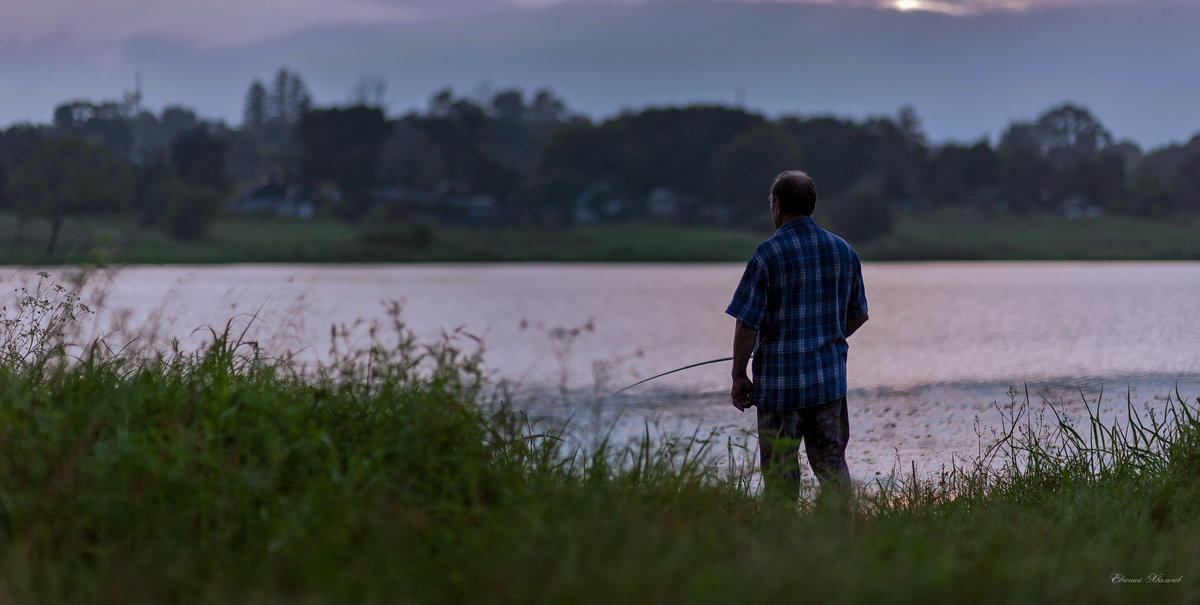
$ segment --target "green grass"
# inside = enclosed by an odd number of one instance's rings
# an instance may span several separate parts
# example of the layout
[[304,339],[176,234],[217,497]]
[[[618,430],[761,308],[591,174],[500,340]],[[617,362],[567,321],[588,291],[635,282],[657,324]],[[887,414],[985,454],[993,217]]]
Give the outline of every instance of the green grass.
[[[13,603],[168,602],[209,603],[462,603],[765,602],[807,600],[841,603],[1195,602],[1200,595],[1200,408],[1178,395],[1165,418],[1133,416],[1120,424],[1059,422],[1059,408],[1018,399],[998,409],[1002,423],[993,447],[974,461],[929,477],[901,473],[883,488],[864,492],[852,516],[804,504],[798,509],[760,501],[748,488],[748,466],[736,452],[724,467],[725,445],[684,437],[582,450],[565,439],[571,427],[531,425],[501,399],[483,398],[479,357],[450,340],[418,343],[401,323],[398,309],[361,347],[343,334],[336,361],[306,374],[219,329],[202,350],[145,354],[63,346],[79,310],[69,291],[46,288],[6,312],[0,342],[0,599]],[[1113,575],[1181,577],[1180,584],[1113,584]]]
[[769,232],[760,233],[724,230],[714,228],[630,223],[569,229],[531,228],[483,229],[456,229],[438,233],[459,257],[452,260],[527,261],[602,262],[714,262],[748,258],[756,245],[768,236]]
[[324,219],[308,220],[254,217],[225,217],[216,221],[205,240],[185,243],[119,218],[90,217],[68,221],[58,250],[49,260],[44,251],[49,229],[37,220],[21,227],[13,217],[0,215],[0,234],[7,234],[0,247],[7,264],[34,264],[110,262],[125,264],[264,262],[517,262],[540,261],[569,262],[610,262],[633,261],[682,262],[724,261],[746,257],[767,233],[747,233],[710,228],[639,224],[601,226],[573,229],[539,228],[479,228],[447,227],[434,229],[432,241],[426,246],[394,245],[365,241],[358,227],[340,220]]
[[[363,237],[363,227],[332,219],[307,220],[258,217],[219,217],[205,239],[193,242],[176,241],[157,231],[138,227],[134,221],[109,216],[68,219],[57,252],[50,258],[44,252],[49,227],[38,220],[21,226],[11,215],[0,214],[0,258],[4,264],[127,264],[264,262],[344,263],[359,262],[743,262],[758,243],[772,234],[765,216],[762,230],[731,230],[708,227],[638,223],[592,226],[569,229],[538,227],[434,227],[425,245],[406,244],[403,225],[383,226],[403,234],[393,239]],[[949,211],[929,214],[900,214],[893,234],[856,247],[864,260],[1200,260],[1200,217],[1159,220],[1111,216],[1070,220],[1050,215],[1023,216]]]
[[904,214],[898,216],[895,231],[884,238],[858,247],[861,257],[875,260],[1200,260],[1200,240],[1194,236],[1200,228],[1198,217],[1180,217],[1170,220],[1115,216],[1073,219],[1037,214],[1022,217],[1008,214],[985,214],[945,212],[924,215]]

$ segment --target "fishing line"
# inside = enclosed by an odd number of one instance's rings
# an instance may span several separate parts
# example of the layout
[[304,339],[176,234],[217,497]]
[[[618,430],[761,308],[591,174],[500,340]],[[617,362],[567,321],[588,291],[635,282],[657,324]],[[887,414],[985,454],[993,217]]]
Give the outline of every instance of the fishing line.
[[685,370],[705,365],[730,361],[732,361],[733,357],[725,357],[717,359],[696,363],[671,370],[639,381],[629,385],[613,393],[614,396],[632,388],[655,379]]

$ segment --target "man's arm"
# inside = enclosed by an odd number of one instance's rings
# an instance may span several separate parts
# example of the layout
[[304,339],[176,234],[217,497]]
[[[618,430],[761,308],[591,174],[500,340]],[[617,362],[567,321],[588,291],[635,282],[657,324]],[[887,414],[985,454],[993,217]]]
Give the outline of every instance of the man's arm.
[[869,320],[869,314],[864,314],[858,317],[848,319],[844,331],[844,336],[848,338],[863,325]]
[[732,375],[733,385],[731,394],[733,405],[743,412],[751,406],[751,396],[753,384],[747,373],[747,366],[757,342],[757,331],[739,320],[735,322],[735,328],[733,342],[733,368]]

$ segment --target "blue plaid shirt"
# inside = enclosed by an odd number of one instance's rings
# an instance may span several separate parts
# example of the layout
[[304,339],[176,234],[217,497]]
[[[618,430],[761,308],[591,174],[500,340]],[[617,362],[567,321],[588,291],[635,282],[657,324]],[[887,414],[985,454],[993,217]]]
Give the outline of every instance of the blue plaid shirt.
[[854,250],[841,238],[818,227],[811,217],[802,217],[784,224],[773,237],[759,245],[750,259],[726,313],[759,332],[752,365],[754,387],[751,400],[762,411],[783,411],[824,404],[845,397],[847,392],[846,365],[848,346],[844,333],[847,319],[865,316],[867,308],[860,261]]

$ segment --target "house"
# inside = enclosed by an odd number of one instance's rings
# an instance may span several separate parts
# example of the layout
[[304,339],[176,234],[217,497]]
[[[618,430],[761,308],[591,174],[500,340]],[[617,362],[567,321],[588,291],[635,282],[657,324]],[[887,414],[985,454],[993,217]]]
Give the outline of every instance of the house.
[[586,188],[575,197],[571,206],[572,212],[571,218],[574,225],[592,224],[605,220],[612,220],[620,216],[625,210],[625,202],[614,195],[610,182],[606,180],[600,180]]
[[1061,214],[1068,219],[1100,217],[1103,213],[1103,209],[1100,205],[1093,202],[1087,197],[1081,194],[1076,193],[1068,196],[1061,201],[1059,205]]
[[309,219],[315,215],[318,197],[313,189],[294,184],[279,183],[273,179],[259,185],[235,201],[232,209],[236,212],[247,214],[269,214]]

